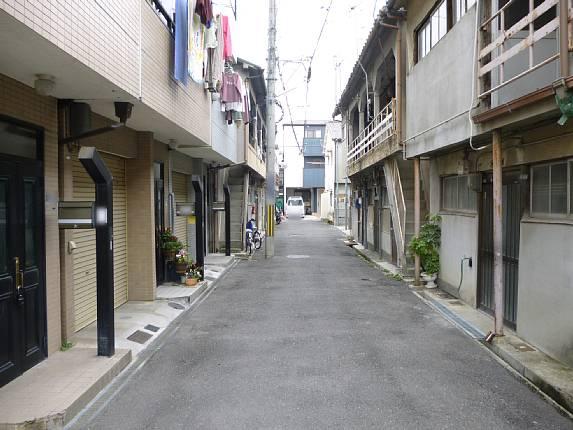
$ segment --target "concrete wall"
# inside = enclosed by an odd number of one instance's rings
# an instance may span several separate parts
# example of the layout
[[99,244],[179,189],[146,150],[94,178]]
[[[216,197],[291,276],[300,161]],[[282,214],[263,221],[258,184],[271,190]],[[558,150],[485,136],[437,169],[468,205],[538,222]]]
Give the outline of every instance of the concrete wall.
[[573,265],[571,260],[573,253],[573,223],[548,222],[542,223],[525,221],[521,223],[517,325],[518,334],[547,353],[569,365],[573,365]]
[[[412,156],[458,142],[469,137],[469,123],[467,113],[471,103],[473,60],[473,42],[475,18],[475,6],[448,32],[426,56],[410,67],[406,80],[406,124],[407,154]],[[455,119],[439,127],[415,137],[424,131],[456,115],[460,115]],[[407,24],[411,35],[417,21],[409,16]],[[413,53],[413,39],[409,44],[409,60]]]
[[213,101],[211,108],[211,142],[213,150],[214,150],[230,161],[236,163],[243,160],[239,160],[238,145],[238,135],[243,132],[243,123],[236,124],[235,122],[228,124],[225,118],[225,114],[221,110],[221,103],[218,101]]
[[442,230],[440,254],[439,286],[454,295],[458,296],[457,290],[460,280],[460,262],[463,257],[473,257],[473,267],[469,268],[466,260],[463,266],[463,282],[459,291],[459,297],[472,306],[476,306],[477,287],[478,237],[478,215],[452,214],[442,213]]

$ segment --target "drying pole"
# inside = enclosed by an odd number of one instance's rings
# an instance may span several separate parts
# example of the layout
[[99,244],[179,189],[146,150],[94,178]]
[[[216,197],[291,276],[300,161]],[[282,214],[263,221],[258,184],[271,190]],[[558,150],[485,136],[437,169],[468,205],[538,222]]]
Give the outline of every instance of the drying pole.
[[265,243],[265,258],[272,258],[274,255],[274,237],[275,215],[275,158],[276,160],[275,148],[276,128],[274,111],[275,107],[276,41],[276,0],[269,0],[268,50],[267,95],[266,107],[267,123],[267,154],[266,177],[267,186],[266,193],[266,218],[267,216]]
[[504,283],[502,245],[503,242],[502,225],[502,152],[501,131],[497,129],[493,131],[492,153],[493,163],[493,240],[494,262],[493,273],[494,295],[494,315],[495,335],[499,336],[503,334],[503,309],[504,305],[503,301],[504,287]]

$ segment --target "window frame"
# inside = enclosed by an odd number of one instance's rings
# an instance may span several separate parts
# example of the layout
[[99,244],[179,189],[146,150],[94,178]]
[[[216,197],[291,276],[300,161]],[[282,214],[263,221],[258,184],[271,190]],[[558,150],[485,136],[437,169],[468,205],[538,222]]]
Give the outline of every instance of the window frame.
[[[474,215],[478,213],[478,192],[472,189],[468,185],[470,175],[449,175],[447,176],[441,176],[440,211],[446,213],[451,213],[470,214]],[[456,207],[446,207],[444,203],[446,181],[456,178]],[[463,177],[465,181],[465,187],[470,195],[467,195],[467,201],[469,202],[473,195],[474,200],[473,204],[473,208],[460,208],[459,205],[460,200],[459,197],[460,189],[459,187]]]
[[[567,158],[554,161],[534,164],[530,166],[530,174],[529,193],[530,197],[529,202],[529,215],[531,218],[546,219],[557,219],[561,220],[568,219],[573,219],[573,158]],[[551,166],[557,165],[564,164],[567,168],[567,179],[566,186],[567,208],[565,213],[555,213],[551,212],[551,193],[552,189],[551,174]],[[533,209],[533,190],[535,177],[534,172],[534,168],[549,166],[549,179],[548,206],[549,209],[547,213],[539,212],[535,212]]]
[[[439,43],[462,17],[466,14],[468,10],[475,6],[479,0],[437,0],[428,13],[420,23],[414,30],[414,37],[415,47],[414,51],[415,59],[415,63],[417,63],[427,56],[432,49],[439,44]],[[443,35],[437,39],[436,43],[432,45],[432,22],[434,15],[445,2],[446,8],[446,29]],[[464,12],[459,14],[458,5],[461,1],[464,5]],[[420,44],[420,35],[424,33],[424,42],[429,38],[429,43]],[[425,49],[428,44],[427,52]]]

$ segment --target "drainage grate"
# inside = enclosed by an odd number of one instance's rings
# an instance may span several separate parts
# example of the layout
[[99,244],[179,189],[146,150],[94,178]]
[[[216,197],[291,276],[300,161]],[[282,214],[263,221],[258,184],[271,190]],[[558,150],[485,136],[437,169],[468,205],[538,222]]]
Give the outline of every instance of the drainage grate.
[[430,299],[430,303],[441,313],[448,319],[463,330],[472,337],[476,339],[483,339],[486,335],[477,328],[465,320],[454,313],[445,306],[437,301]]
[[174,302],[168,302],[168,306],[169,306],[175,309],[180,310],[184,310],[185,308],[184,306],[178,303]]
[[149,340],[152,336],[151,334],[143,332],[144,331],[138,330],[127,337],[128,340],[141,344],[143,344]]
[[147,330],[149,331],[156,332],[158,332],[160,328],[160,327],[150,324],[147,325],[143,328]]

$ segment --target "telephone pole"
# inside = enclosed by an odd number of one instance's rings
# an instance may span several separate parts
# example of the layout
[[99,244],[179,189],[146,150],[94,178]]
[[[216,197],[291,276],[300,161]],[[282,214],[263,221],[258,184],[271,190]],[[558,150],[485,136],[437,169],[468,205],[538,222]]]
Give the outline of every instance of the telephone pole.
[[267,125],[266,130],[267,142],[266,179],[267,183],[266,194],[266,216],[265,257],[270,258],[274,256],[274,238],[275,216],[275,161],[276,157],[275,150],[275,140],[276,134],[275,113],[276,49],[276,0],[269,0],[268,52],[267,89],[267,98],[266,105]]

